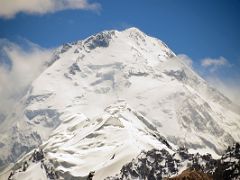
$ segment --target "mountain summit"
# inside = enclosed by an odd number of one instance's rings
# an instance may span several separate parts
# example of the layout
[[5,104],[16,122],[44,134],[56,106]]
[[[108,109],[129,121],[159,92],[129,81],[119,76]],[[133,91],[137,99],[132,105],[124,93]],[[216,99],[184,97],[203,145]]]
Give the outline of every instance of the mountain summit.
[[227,98],[215,89],[209,86],[191,67],[181,60],[161,41],[147,35],[136,28],[132,28],[122,31],[105,31],[76,42],[64,44],[54,52],[52,60],[38,78],[33,81],[27,93],[15,107],[12,114],[1,123],[0,152],[0,167],[15,161],[21,156],[40,144],[49,160],[53,161],[56,168],[67,176],[76,177],[86,177],[89,172],[94,170],[96,179],[101,179],[118,173],[122,166],[137,156],[142,150],[159,149],[165,149],[170,153],[174,153],[178,146],[187,147],[190,151],[203,153],[208,152],[217,157],[228,145],[240,140],[240,114],[239,107],[235,105]]

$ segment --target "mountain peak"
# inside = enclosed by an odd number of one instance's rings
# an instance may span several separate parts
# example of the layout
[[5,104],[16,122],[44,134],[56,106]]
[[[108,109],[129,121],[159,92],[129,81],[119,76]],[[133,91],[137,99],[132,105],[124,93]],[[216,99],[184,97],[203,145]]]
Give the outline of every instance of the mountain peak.
[[124,31],[136,33],[143,33],[141,30],[136,27],[131,27],[124,30]]
[[135,27],[131,27],[131,28],[126,29],[122,31],[112,30],[103,31],[91,36],[84,40],[84,43],[92,49],[96,48],[97,47],[106,47],[108,46],[110,41],[114,38],[115,38],[119,37],[116,35],[121,34],[129,34],[130,37],[134,36],[135,37],[139,37],[143,39],[144,39],[145,35],[146,36],[142,31]]
[[114,36],[115,36],[116,31],[112,30],[110,31],[103,31],[92,36],[91,36],[85,40],[84,39],[84,44],[91,50],[96,48],[97,47],[106,47],[108,46],[110,41],[113,37]]

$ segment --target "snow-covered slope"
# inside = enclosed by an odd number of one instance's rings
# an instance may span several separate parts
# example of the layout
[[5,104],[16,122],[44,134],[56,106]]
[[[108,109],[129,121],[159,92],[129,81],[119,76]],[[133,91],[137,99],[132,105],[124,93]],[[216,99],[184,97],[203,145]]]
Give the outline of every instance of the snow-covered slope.
[[102,179],[108,175],[118,172],[122,165],[122,163],[130,160],[138,154],[141,150],[146,149],[156,148],[160,149],[164,148],[172,152],[171,147],[167,142],[145,118],[140,114],[134,111],[123,102],[118,102],[118,103],[108,107],[105,109],[105,113],[97,118],[88,119],[82,114],[70,115],[54,132],[46,143],[42,146],[47,153],[49,158],[58,162],[58,170],[70,172],[71,175],[75,177],[82,177],[87,176],[89,172],[93,170],[96,171],[95,178],[98,179]]
[[210,152],[215,155],[232,143],[240,140],[240,109],[216,90],[212,88],[186,64],[177,58],[173,52],[161,41],[148,36],[136,28],[131,28],[124,31],[105,31],[92,36],[84,40],[66,44],[57,49],[54,55],[55,59],[49,66],[32,84],[28,92],[16,106],[11,117],[7,117],[1,124],[0,134],[4,134],[0,138],[0,165],[2,166],[17,159],[21,155],[43,142],[43,146],[50,158],[58,162],[58,168],[69,173],[74,176],[86,176],[90,170],[96,170],[96,176],[100,179],[120,170],[121,166],[137,155],[140,151],[155,148],[159,149],[164,148],[171,152],[165,143],[164,136],[174,149],[174,145],[188,147],[191,151]]

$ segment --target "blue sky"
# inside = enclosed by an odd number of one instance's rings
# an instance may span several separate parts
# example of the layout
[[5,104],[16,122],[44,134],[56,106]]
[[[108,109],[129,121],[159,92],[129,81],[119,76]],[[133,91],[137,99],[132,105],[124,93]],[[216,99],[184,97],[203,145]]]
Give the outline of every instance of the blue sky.
[[184,53],[195,59],[199,59],[207,57],[216,57],[223,56],[229,59],[239,59],[240,57],[240,2],[239,0],[203,0],[199,1],[185,0],[130,0],[122,0],[120,1],[93,1],[100,3],[101,8],[98,12],[85,10],[67,10],[41,15],[30,15],[23,13],[17,14],[15,18],[9,19],[0,19],[0,38],[6,38],[14,41],[20,37],[25,38],[43,47],[54,47],[66,42],[70,42],[75,40],[84,38],[94,33],[107,29],[123,29],[127,27],[135,26],[139,28],[143,31],[164,41],[177,53]]
[[[134,26],[148,34],[156,37],[162,40],[177,54],[185,54],[192,59],[194,68],[203,76],[217,78],[224,82],[231,81],[231,85],[240,80],[240,74],[239,70],[240,66],[240,4],[239,0],[174,0],[110,0],[106,1],[100,0],[57,0],[65,3],[62,5],[40,8],[39,4],[32,4],[31,8],[27,7],[23,7],[25,3],[21,4],[15,3],[20,0],[12,0],[12,4],[0,2],[0,37],[22,46],[23,39],[34,43],[44,48],[53,48],[65,43],[85,38],[100,31],[110,29],[116,29],[120,30]],[[55,0],[44,0],[54,2]],[[204,60],[208,62],[204,64]],[[80,1],[83,4],[79,5]]]

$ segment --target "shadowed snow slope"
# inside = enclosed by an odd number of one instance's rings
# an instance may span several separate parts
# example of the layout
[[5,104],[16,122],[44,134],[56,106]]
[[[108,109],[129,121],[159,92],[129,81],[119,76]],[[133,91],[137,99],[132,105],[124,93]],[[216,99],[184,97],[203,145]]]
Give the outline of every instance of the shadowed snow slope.
[[177,58],[173,52],[161,41],[148,36],[136,28],[131,28],[124,31],[105,31],[83,40],[63,45],[55,51],[53,60],[48,67],[31,85],[28,92],[14,108],[12,116],[7,117],[1,124],[0,134],[4,134],[0,138],[0,167],[14,161],[20,156],[42,142],[44,147],[50,159],[56,160],[58,169],[69,172],[73,176],[79,177],[88,174],[90,170],[96,170],[96,177],[101,178],[108,176],[120,170],[121,166],[137,155],[140,151],[155,148],[165,148],[171,151],[164,143],[164,136],[174,149],[174,145],[188,147],[191,151],[210,152],[214,155],[218,154],[230,144],[236,141],[240,141],[240,116],[239,107],[235,105],[227,98],[211,87],[186,64]]

